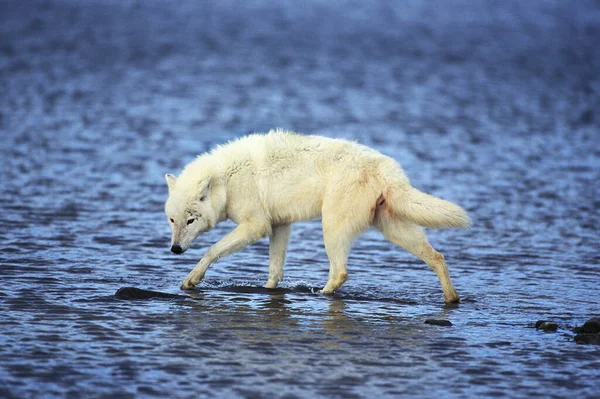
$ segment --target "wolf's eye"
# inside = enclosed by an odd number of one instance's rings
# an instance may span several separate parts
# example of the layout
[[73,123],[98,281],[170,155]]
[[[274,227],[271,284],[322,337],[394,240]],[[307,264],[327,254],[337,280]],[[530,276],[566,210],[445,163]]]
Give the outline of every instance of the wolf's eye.
[[187,220],[187,225],[193,224],[192,223],[196,220],[193,218]]
[[174,219],[172,218],[169,219],[171,223],[174,223]]

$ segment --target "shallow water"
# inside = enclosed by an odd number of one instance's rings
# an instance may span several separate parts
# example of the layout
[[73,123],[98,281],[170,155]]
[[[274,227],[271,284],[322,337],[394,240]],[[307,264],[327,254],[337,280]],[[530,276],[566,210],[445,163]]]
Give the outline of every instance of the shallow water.
[[[593,1],[500,2],[386,2],[355,3],[346,1],[240,5],[226,1],[213,6],[185,0],[173,7],[165,1],[0,1],[0,156],[2,191],[0,198],[0,396],[5,397],[353,397],[402,396],[425,397],[595,397],[600,373],[600,347],[574,344],[570,328],[600,314],[598,234],[600,199],[600,51],[600,5]],[[179,257],[168,252],[170,233],[162,210],[166,195],[165,172],[177,173],[197,154],[233,137],[278,126],[313,134],[355,139],[398,159],[416,187],[464,205],[475,221],[472,230],[429,231],[430,242],[445,256],[462,304],[444,306],[439,281],[427,266],[370,231],[355,243],[349,262],[350,281],[332,298],[314,293],[326,283],[328,266],[318,221],[294,225],[282,287],[272,292],[261,288],[268,275],[268,242],[262,241],[212,266],[197,292],[172,299],[122,300],[113,294],[125,285],[177,294],[179,285],[207,247],[233,227],[227,223],[200,237],[192,249]],[[555,320],[561,326],[557,333],[543,333],[529,327],[539,319]],[[450,328],[423,324],[429,318],[450,320]]]

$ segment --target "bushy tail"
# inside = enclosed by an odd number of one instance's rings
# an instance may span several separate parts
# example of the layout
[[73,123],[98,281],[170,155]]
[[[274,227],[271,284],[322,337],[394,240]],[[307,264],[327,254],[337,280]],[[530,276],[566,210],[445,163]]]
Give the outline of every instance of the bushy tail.
[[453,203],[422,192],[412,187],[403,188],[397,191],[393,190],[390,204],[396,216],[406,219],[421,226],[432,228],[445,228],[449,227],[462,228],[467,228],[471,226],[471,221],[464,209]]

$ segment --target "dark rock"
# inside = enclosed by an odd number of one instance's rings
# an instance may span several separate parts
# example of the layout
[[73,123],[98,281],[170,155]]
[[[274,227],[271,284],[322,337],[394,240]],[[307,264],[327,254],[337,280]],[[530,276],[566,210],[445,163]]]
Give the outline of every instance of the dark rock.
[[536,329],[546,331],[550,331],[555,332],[558,328],[558,324],[554,322],[544,321],[541,323],[537,322],[536,325]]
[[450,321],[441,319],[428,319],[425,321],[425,325],[426,324],[441,326],[452,326],[452,324]]
[[501,347],[508,346],[512,345],[512,343],[507,341],[497,341],[495,342],[491,342],[484,344],[487,346],[491,348],[496,348]]
[[547,323],[549,321],[545,320],[538,320],[535,324],[535,328],[538,329],[539,329],[539,328],[543,323]]
[[572,330],[577,334],[574,338],[574,341],[578,344],[587,344],[600,345],[600,318],[591,318],[584,323],[582,327],[576,327]]
[[133,287],[122,287],[115,293],[115,297],[119,299],[137,300],[140,299],[165,298],[171,299],[172,298],[186,298],[185,296],[174,294],[165,293],[156,291],[146,290]]
[[583,333],[594,334],[599,334],[600,332],[600,318],[591,318],[585,322],[582,328],[583,328]]
[[600,334],[588,334],[582,333],[575,336],[574,339],[577,344],[585,344],[600,345]]

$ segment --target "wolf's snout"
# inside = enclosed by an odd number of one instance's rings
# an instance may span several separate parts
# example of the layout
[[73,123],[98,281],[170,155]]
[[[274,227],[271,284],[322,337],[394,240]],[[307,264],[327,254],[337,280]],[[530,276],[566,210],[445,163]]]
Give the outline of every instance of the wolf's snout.
[[171,248],[171,252],[175,253],[176,254],[180,254],[184,252],[180,245],[173,245]]

